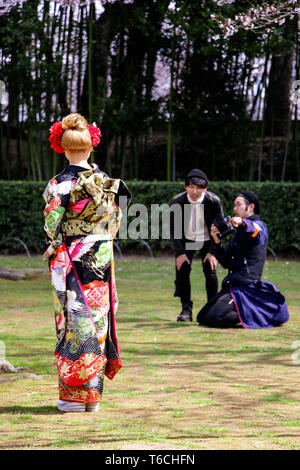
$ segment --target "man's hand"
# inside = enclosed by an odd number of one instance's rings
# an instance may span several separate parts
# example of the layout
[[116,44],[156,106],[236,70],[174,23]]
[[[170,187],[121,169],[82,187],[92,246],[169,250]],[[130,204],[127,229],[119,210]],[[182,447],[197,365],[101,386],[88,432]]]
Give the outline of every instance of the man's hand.
[[241,225],[243,221],[241,217],[232,217],[231,220],[232,225],[236,228],[240,225]]
[[220,233],[216,226],[213,224],[212,223],[210,233],[212,238],[215,243],[215,244],[219,244],[220,243],[220,239],[218,238],[217,234]]
[[204,259],[203,258],[203,263],[206,263],[204,262],[209,261],[211,269],[214,270],[216,270],[217,264],[217,260],[215,256],[210,253],[207,253]]
[[181,267],[184,262],[188,262],[186,263],[190,264],[190,260],[188,258],[186,254],[181,254],[183,255],[179,255],[176,259],[176,267],[179,271]]

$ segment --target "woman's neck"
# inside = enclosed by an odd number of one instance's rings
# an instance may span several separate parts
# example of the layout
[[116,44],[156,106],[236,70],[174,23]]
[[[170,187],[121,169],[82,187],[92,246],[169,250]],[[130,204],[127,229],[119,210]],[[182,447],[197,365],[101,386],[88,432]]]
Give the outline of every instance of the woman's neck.
[[69,164],[72,165],[83,167],[89,169],[93,168],[92,167],[88,162],[87,160],[84,160],[73,162],[69,160]]
[[74,165],[83,167],[89,169],[91,169],[91,165],[88,163],[88,159],[90,154],[90,152],[86,153],[87,152],[74,152],[66,151],[65,153],[66,157],[69,162],[70,165]]

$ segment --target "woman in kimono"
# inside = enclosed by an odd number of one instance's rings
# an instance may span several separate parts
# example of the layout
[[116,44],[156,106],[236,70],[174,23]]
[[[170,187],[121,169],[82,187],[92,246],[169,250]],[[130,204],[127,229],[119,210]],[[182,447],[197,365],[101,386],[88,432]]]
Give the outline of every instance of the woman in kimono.
[[121,216],[119,201],[120,196],[124,197],[127,205],[130,198],[130,191],[120,179],[111,179],[94,164],[89,164],[88,160],[93,147],[99,144],[101,135],[100,130],[95,124],[91,125],[79,114],[73,113],[51,127],[49,140],[53,149],[58,153],[65,153],[69,165],[59,174],[50,180],[44,192],[44,197],[46,204],[44,212],[46,233],[49,240],[49,245],[44,255],[49,262],[54,297],[57,340],[55,355],[58,373],[59,391],[58,409],[62,411],[97,411],[102,394],[104,374],[111,380],[122,366],[117,341],[114,317],[118,303],[114,274],[113,247],[113,239],[119,227]]

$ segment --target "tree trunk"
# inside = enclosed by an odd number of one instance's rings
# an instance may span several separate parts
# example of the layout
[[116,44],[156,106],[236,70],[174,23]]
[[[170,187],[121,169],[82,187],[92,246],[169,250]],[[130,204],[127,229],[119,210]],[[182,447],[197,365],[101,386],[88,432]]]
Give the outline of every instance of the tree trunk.
[[[294,46],[279,55],[273,55],[271,65],[269,77],[269,82],[267,92],[265,131],[265,136],[284,137],[288,137],[289,131],[289,123],[291,118],[290,107],[290,99],[291,83],[293,66]],[[286,39],[290,39],[294,44],[294,41],[297,25],[295,21],[287,22],[286,29]]]
[[2,268],[0,266],[0,278],[2,278],[10,280],[18,280],[23,279],[27,276],[26,275],[24,272],[20,272],[13,270]]

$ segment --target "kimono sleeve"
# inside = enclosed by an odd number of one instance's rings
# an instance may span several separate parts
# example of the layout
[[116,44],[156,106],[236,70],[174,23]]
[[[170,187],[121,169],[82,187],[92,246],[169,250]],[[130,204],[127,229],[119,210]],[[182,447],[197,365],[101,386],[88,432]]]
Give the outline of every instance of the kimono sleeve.
[[221,243],[217,244],[213,244],[214,248],[214,250],[213,252],[218,260],[222,267],[226,269],[229,268],[230,254],[230,248],[224,248]]
[[118,191],[115,197],[115,203],[123,209],[129,206],[132,196],[130,191],[124,181],[120,180]]
[[[213,203],[211,209],[211,221],[218,217],[224,217],[224,212],[221,201],[219,197],[215,195]],[[216,250],[217,248],[211,236],[210,234],[210,237],[211,243],[208,252],[213,255],[217,257],[217,252]],[[209,232],[210,231],[211,225],[207,226]]]
[[46,204],[44,211],[44,222],[45,220],[44,229],[49,240],[53,241],[57,238],[60,231],[60,226],[68,204],[70,195],[70,191],[72,187],[72,181],[66,181],[58,183],[55,177],[48,184],[43,195]]
[[263,244],[267,241],[268,237],[268,233],[266,225],[260,220],[256,220],[254,221],[247,219],[243,219],[242,227],[238,229],[243,230],[244,230],[244,232],[248,234],[250,238],[256,239],[259,244]]

